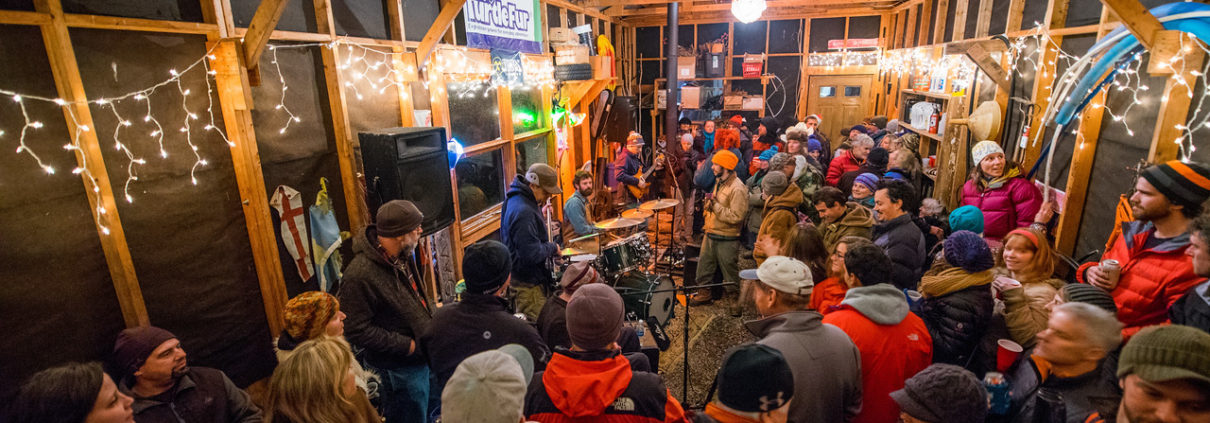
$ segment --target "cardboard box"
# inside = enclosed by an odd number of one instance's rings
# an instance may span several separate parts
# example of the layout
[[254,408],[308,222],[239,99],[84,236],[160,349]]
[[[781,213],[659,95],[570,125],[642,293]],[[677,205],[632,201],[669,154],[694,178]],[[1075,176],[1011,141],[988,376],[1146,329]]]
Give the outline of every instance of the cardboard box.
[[699,109],[702,103],[702,93],[700,87],[681,87],[681,107],[684,109]]
[[693,56],[680,56],[677,60],[677,72],[678,78],[696,78],[696,58]]
[[571,29],[564,27],[558,27],[549,29],[549,41],[553,44],[559,44],[569,42],[578,42],[578,36],[575,35]]
[[591,56],[590,61],[592,66],[594,79],[607,79],[613,77],[613,65],[612,56]]
[[723,96],[723,110],[741,110],[743,102],[744,96],[740,95],[732,95],[728,94]]
[[712,42],[710,45],[710,53],[715,54],[720,54],[724,53],[725,44],[721,42]]
[[764,101],[763,97],[759,96],[743,96],[742,109],[745,110],[762,110],[764,107]]
[[556,65],[585,64],[589,63],[590,56],[588,47],[583,45],[574,45],[567,44],[555,46],[556,52],[555,61]]

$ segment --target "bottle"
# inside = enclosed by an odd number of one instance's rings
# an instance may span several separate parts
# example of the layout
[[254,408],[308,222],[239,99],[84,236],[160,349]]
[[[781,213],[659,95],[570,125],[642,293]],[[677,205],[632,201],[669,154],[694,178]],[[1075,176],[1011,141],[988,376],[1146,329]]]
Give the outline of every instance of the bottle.
[[938,125],[940,121],[940,114],[938,109],[935,107],[932,113],[929,118],[929,124],[928,131],[933,134],[936,134],[938,131]]
[[1062,423],[1066,422],[1066,411],[1061,394],[1047,387],[1042,387],[1037,391],[1032,423]]
[[984,383],[987,391],[989,407],[989,413],[993,415],[1006,415],[1011,407],[1010,388],[1009,384],[1002,374],[998,372],[986,372],[984,379]]

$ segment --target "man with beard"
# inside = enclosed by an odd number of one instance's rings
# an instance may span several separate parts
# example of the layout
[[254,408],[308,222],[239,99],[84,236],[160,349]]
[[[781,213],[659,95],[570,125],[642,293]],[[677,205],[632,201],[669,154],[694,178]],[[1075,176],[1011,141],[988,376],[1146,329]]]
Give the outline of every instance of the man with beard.
[[393,200],[378,207],[375,224],[369,225],[353,238],[354,256],[344,274],[338,296],[343,310],[346,314],[346,339],[361,350],[359,357],[369,370],[376,372],[381,378],[379,396],[382,400],[381,413],[388,423],[426,421],[430,371],[426,359],[417,345],[416,338],[426,330],[431,320],[433,307],[423,291],[414,252],[421,236],[423,215],[410,200]]
[[1146,328],[1132,338],[1122,350],[1117,372],[1123,394],[1116,421],[1129,423],[1210,422],[1210,335],[1190,327],[1177,325]]
[[132,406],[135,418],[139,422],[214,422],[249,423],[262,421],[262,413],[252,402],[248,394],[234,385],[221,370],[188,366],[185,353],[175,335],[159,327],[143,326],[125,329],[117,337],[112,356],[112,368],[119,373],[119,390],[134,399]]
[[1144,169],[1136,183],[1130,202],[1135,221],[1121,223],[1121,234],[1101,258],[1102,262],[1110,259],[1118,261],[1120,270],[1117,279],[1106,268],[1094,263],[1083,264],[1077,273],[1078,280],[1103,289],[1112,295],[1118,308],[1118,318],[1124,323],[1123,336],[1128,338],[1144,327],[1168,322],[1168,308],[1203,279],[1194,273],[1193,265],[1185,255],[1190,243],[1189,223],[1202,211],[1202,204],[1210,194],[1210,168],[1195,162],[1186,163],[1174,160]]
[[[697,286],[711,283],[715,270],[721,268],[724,282],[738,283],[738,253],[740,228],[748,210],[748,196],[744,184],[737,178],[735,170],[740,161],[735,154],[728,150],[721,150],[712,157],[712,168],[716,182],[712,193],[708,194],[704,208],[705,222],[703,229],[705,233],[695,277]],[[713,302],[714,293],[721,293],[722,289],[700,288],[689,302],[693,305],[701,305]]]
[[[565,221],[562,228],[564,242],[566,247],[577,247],[568,242],[572,239],[589,235],[598,232],[593,225],[592,213],[588,197],[593,193],[593,179],[591,173],[584,171],[577,171],[573,178],[573,186],[577,191],[568,198],[563,207]],[[596,245],[596,241],[592,240],[589,244]]]

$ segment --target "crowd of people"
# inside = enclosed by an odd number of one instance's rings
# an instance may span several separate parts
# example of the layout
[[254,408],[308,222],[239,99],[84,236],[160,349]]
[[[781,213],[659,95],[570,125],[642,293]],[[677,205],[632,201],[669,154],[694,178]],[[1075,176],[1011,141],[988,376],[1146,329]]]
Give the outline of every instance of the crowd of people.
[[[643,161],[643,137],[632,134],[617,162],[615,179],[622,187],[659,185],[684,197],[676,237],[701,244],[697,273],[682,278],[687,287],[711,285],[716,275],[737,288],[701,287],[687,300],[691,306],[723,301],[754,307],[758,317],[744,324],[757,340],[728,348],[704,409],[689,409],[668,392],[658,368],[641,350],[622,297],[590,262],[571,263],[557,279],[548,264],[560,249],[544,219],[543,205],[562,192],[555,169],[536,163],[511,183],[503,205],[500,238],[468,245],[462,258],[463,290],[458,301],[438,307],[424,288],[414,252],[421,236],[423,215],[410,201],[394,200],[379,207],[374,223],[354,233],[354,252],[337,293],[307,292],[288,300],[284,330],[275,340],[279,362],[258,405],[219,370],[189,365],[179,339],[164,329],[147,326],[122,330],[107,363],[73,363],[41,371],[25,381],[9,411],[14,422],[539,422],[587,421],[616,422],[1210,422],[1210,213],[1202,207],[1210,194],[1210,166],[1173,160],[1143,168],[1129,197],[1134,220],[1118,222],[1102,258],[1060,275],[1050,233],[1054,208],[996,142],[982,140],[971,148],[972,168],[957,208],[948,213],[937,200],[924,197],[917,137],[880,116],[853,126],[833,143],[817,130],[822,118],[812,115],[782,131],[776,119],[766,118],[750,131],[740,116],[694,128],[689,124],[662,151],[662,164]],[[563,237],[595,232],[592,174],[579,172],[564,210]],[[621,188],[616,194],[631,205],[647,198]],[[740,270],[740,258],[750,254],[757,266]]]

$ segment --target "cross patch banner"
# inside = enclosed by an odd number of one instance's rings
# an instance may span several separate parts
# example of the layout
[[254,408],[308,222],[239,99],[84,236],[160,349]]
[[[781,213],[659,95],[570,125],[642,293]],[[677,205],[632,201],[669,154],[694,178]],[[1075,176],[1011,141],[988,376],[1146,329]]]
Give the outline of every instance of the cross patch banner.
[[311,279],[314,275],[314,269],[311,254],[311,241],[307,228],[301,194],[296,190],[285,185],[281,185],[276,188],[269,204],[278,211],[281,222],[281,236],[286,248],[294,260],[294,263],[301,278],[305,282]]

